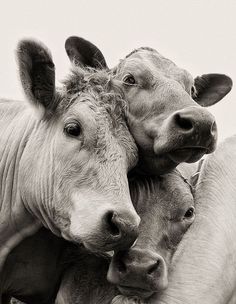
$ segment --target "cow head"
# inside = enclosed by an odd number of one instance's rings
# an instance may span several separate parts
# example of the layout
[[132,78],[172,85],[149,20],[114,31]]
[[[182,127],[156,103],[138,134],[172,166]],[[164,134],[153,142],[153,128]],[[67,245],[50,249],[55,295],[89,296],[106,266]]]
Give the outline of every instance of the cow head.
[[67,239],[77,242],[81,242],[89,249],[93,251],[107,251],[113,248],[128,247],[133,243],[137,236],[139,218],[134,209],[130,198],[127,177],[127,171],[137,163],[137,149],[133,139],[129,132],[125,122],[125,111],[126,105],[119,94],[112,89],[113,85],[107,73],[87,71],[80,68],[75,68],[65,81],[61,89],[57,90],[55,86],[55,67],[48,49],[40,43],[29,40],[24,40],[19,43],[17,51],[21,81],[27,98],[39,114],[32,116],[32,109],[26,108],[26,112],[32,128],[20,164],[20,186],[21,196],[27,209],[41,220],[46,227]]
[[[136,177],[130,183],[130,188],[132,200],[137,211],[141,218],[140,231],[138,238],[135,244],[128,250],[116,252],[112,259],[108,273],[108,280],[112,283],[117,285],[121,293],[126,296],[138,296],[141,298],[147,298],[151,296],[156,292],[160,292],[168,286],[168,273],[173,255],[182,237],[194,220],[195,213],[192,189],[190,185],[184,177],[176,169],[171,173],[157,177]],[[117,303],[127,303],[118,301]]]
[[[132,52],[115,67],[111,71],[114,78],[120,81],[120,86],[129,105],[128,122],[130,130],[138,145],[140,153],[140,160],[139,167],[145,172],[162,174],[168,172],[182,162],[194,162],[198,160],[206,153],[211,153],[216,148],[217,129],[214,117],[204,107],[215,104],[225,96],[231,89],[232,81],[228,76],[220,74],[206,74],[194,79],[187,71],[177,66],[170,60],[159,54],[156,50],[142,47]],[[93,44],[79,37],[69,37],[65,43],[66,50],[71,60],[77,64],[88,65],[98,68],[98,61],[101,67],[107,69],[106,62],[100,51]],[[89,59],[84,54],[88,54],[93,57]]]

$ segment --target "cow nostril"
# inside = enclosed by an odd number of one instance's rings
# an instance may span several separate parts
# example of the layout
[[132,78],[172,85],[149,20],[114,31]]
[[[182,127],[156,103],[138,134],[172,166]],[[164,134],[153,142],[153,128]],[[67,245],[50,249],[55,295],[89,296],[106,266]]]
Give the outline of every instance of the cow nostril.
[[179,113],[175,115],[175,122],[177,125],[179,127],[184,130],[188,131],[192,129],[193,129],[193,124],[191,120],[191,119],[184,117],[182,117]]
[[116,213],[111,211],[109,211],[105,216],[105,221],[107,225],[107,228],[111,235],[116,236],[118,236],[120,234],[120,230],[115,221]]
[[118,260],[117,263],[117,270],[121,273],[125,273],[127,270],[127,268],[125,264],[122,260]]
[[159,268],[160,264],[160,260],[157,260],[157,261],[154,265],[150,266],[147,272],[148,275],[151,275]]

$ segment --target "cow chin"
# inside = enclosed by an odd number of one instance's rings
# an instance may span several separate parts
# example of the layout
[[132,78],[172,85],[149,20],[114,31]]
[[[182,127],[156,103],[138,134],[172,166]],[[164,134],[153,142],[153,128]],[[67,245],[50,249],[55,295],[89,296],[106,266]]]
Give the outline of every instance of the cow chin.
[[119,291],[124,295],[128,297],[135,297],[133,296],[143,299],[147,299],[154,295],[154,291],[152,291],[144,289],[126,286],[122,286],[120,285],[118,286],[117,286]]
[[170,172],[178,166],[181,162],[191,163],[195,162],[201,159],[204,154],[208,153],[205,149],[197,148],[196,149],[192,148],[181,148],[183,149],[178,149],[165,153],[158,155],[153,156],[143,155],[139,158],[141,159],[139,163],[138,170],[139,170],[143,173],[146,173],[156,175],[158,171],[159,175],[168,173]]
[[192,163],[198,161],[202,156],[208,152],[207,149],[203,148],[188,147],[185,147],[171,151],[168,154],[167,152],[167,157],[169,157],[172,161],[178,165],[179,163],[183,162]]

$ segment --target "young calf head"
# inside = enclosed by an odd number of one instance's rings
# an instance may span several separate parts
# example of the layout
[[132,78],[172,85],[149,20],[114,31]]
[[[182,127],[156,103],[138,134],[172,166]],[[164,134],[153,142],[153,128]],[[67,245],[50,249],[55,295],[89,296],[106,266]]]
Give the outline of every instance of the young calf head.
[[[215,149],[217,137],[217,130],[214,117],[201,106],[209,106],[218,102],[231,90],[232,81],[228,76],[220,74],[207,74],[194,79],[187,71],[178,67],[170,60],[164,57],[155,50],[150,48],[140,48],[132,52],[115,67],[111,71],[114,78],[120,82],[120,86],[129,105],[129,127],[139,147],[140,153],[140,166],[143,171],[161,174],[168,172],[182,162],[194,162],[198,160],[206,153],[211,153]],[[78,37],[69,37],[66,42],[65,46],[70,59],[74,62],[99,68],[99,62],[101,67],[107,68],[105,60],[100,50],[88,41]]]
[[138,238],[134,246],[130,250],[117,252],[113,257],[108,272],[108,280],[112,283],[117,285],[121,293],[128,296],[139,296],[142,298],[150,297],[153,293],[160,291],[166,288],[168,283],[168,270],[174,252],[183,235],[194,220],[195,215],[193,197],[191,187],[177,170],[164,176],[152,178],[140,177],[130,182],[130,188],[132,200],[137,211],[141,218],[140,231]]
[[[55,88],[55,68],[50,54],[46,47],[36,41],[24,40],[19,43],[17,51],[21,81],[28,100],[37,108],[43,109],[41,116],[34,118],[34,123],[20,163],[20,186],[21,196],[27,209],[42,221],[45,226],[49,228],[55,233],[75,242],[81,242],[88,248],[94,251],[100,250],[105,251],[115,248],[129,247],[137,237],[139,218],[134,209],[130,198],[127,177],[127,171],[137,163],[137,149],[125,123],[125,111],[126,105],[119,95],[113,89],[112,82],[106,72],[97,72],[75,68],[68,77],[60,91]],[[29,120],[32,119],[32,112],[29,108]]]

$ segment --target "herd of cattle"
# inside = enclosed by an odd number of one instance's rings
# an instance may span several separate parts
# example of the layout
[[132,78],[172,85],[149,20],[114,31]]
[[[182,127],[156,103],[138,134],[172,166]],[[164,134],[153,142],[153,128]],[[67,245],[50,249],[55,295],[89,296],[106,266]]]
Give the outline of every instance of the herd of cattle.
[[[206,108],[220,101],[232,89],[232,80],[224,74],[206,74],[195,78],[153,49],[144,47],[135,50],[128,55],[114,68],[108,68],[104,56],[96,46],[82,38],[69,36],[64,46],[73,67],[59,89],[55,84],[55,67],[49,50],[41,43],[31,40],[21,40],[16,48],[20,78],[27,102],[0,99],[0,304],[24,302],[30,304],[130,304],[134,303],[169,304],[236,304],[236,267],[236,137],[230,138],[216,148],[217,130],[215,119]],[[206,154],[204,160],[197,163]]]

